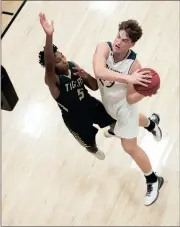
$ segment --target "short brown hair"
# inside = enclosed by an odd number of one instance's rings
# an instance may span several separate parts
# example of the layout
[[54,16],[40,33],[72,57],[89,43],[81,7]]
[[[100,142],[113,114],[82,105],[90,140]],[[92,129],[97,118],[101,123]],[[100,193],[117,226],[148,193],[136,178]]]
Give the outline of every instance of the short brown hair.
[[125,30],[128,36],[131,40],[132,42],[136,42],[141,38],[142,34],[142,28],[141,28],[136,20],[126,20],[128,21],[124,21],[119,24],[119,31],[121,30]]

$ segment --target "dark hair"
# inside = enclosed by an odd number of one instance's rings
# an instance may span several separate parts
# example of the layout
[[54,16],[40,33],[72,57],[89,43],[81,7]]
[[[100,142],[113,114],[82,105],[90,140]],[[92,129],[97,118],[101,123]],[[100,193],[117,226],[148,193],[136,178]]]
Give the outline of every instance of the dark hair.
[[[45,50],[39,52],[39,63],[42,64],[40,65],[44,67],[45,66],[44,55],[44,51]],[[56,47],[53,43],[53,49],[54,55],[56,53],[58,49],[57,46]]]
[[141,38],[142,34],[142,29],[139,25],[137,21],[135,20],[129,19],[131,20],[124,21],[119,24],[119,31],[121,30],[125,30],[126,32],[126,33],[131,40],[132,42],[136,42]]

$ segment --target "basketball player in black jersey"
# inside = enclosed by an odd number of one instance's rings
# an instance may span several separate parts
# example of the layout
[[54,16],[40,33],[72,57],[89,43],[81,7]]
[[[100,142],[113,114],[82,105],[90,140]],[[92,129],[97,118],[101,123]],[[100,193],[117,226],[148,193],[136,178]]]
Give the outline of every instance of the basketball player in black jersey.
[[43,66],[45,66],[45,82],[49,88],[52,96],[54,98],[62,112],[62,116],[65,124],[69,130],[71,132],[81,145],[85,147],[88,151],[92,153],[98,158],[102,160],[105,158],[104,153],[97,148],[95,139],[98,129],[92,125],[97,124],[101,129],[116,122],[115,120],[108,115],[102,103],[98,100],[91,96],[86,89],[84,85],[88,87],[92,90],[98,90],[97,80],[83,70],[77,65],[73,62],[66,61],[66,59],[64,55],[58,51],[57,47],[53,43],[53,35],[54,29],[52,21],[51,24],[48,23],[44,14],[40,12],[40,22],[46,34],[46,43],[43,51],[39,52],[39,63]]

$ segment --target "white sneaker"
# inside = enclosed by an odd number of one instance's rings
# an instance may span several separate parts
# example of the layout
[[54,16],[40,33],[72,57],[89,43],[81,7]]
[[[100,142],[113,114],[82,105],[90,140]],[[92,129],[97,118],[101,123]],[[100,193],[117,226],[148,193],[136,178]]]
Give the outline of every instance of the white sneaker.
[[160,141],[162,138],[162,132],[159,126],[158,127],[160,120],[160,118],[158,114],[155,113],[154,112],[150,118],[155,124],[155,128],[150,132],[152,133],[154,138],[156,141]]
[[117,123],[114,123],[110,125],[108,130],[104,131],[104,135],[106,138],[110,138],[115,136],[114,132],[115,124]]
[[154,183],[147,183],[147,191],[145,197],[144,205],[147,206],[151,205],[152,204],[157,200],[159,195],[159,191],[163,184],[164,183],[164,179],[161,177],[157,176],[158,180]]
[[112,132],[111,131],[109,128],[108,130],[104,131],[104,135],[106,138],[110,138],[115,136],[116,135]]
[[157,113],[153,113],[150,118],[150,119],[156,123],[158,126],[160,122],[160,117]]
[[95,157],[99,159],[100,160],[104,160],[105,159],[105,155],[103,151],[102,153],[102,151],[98,149],[98,150],[95,154],[94,152]]

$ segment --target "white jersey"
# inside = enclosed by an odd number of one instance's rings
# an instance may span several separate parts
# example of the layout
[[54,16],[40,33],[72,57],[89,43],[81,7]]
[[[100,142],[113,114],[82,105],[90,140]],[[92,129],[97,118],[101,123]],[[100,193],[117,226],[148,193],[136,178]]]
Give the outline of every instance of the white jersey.
[[[137,112],[135,106],[137,104],[131,105],[128,104],[126,98],[127,88],[127,84],[123,83],[106,81],[101,79],[98,79],[98,85],[101,93],[102,101],[104,105],[106,110],[114,119],[118,120],[118,127],[123,128],[121,127],[125,127],[125,125],[130,124],[129,119],[131,116],[132,118],[133,114],[135,119],[137,116]],[[114,60],[113,55],[112,44],[109,42],[106,43],[109,45],[110,52],[109,50],[109,55],[106,62],[106,67],[111,70],[117,72],[124,74],[128,74],[132,65],[136,59],[136,53],[130,49],[127,55],[122,61],[116,62]],[[127,130],[124,130],[122,134],[119,136],[125,135]],[[130,135],[124,136],[129,138],[132,136]],[[137,123],[137,118],[136,120],[136,125]]]

